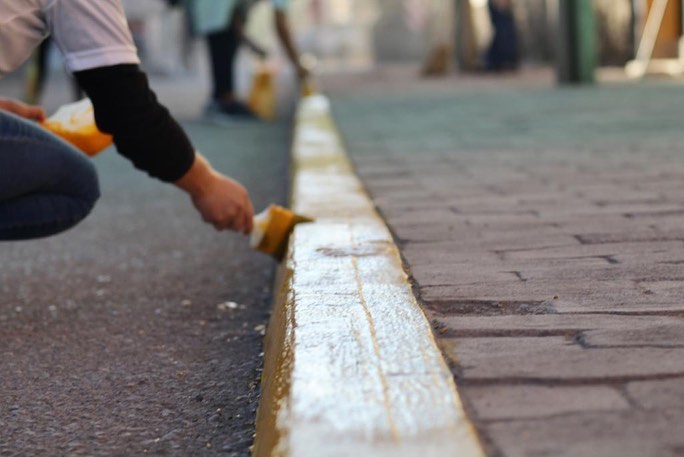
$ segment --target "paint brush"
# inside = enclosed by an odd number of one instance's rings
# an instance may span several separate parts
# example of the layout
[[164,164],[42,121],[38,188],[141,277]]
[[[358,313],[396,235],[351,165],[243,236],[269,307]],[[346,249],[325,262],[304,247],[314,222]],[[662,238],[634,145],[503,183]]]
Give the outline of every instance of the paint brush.
[[276,205],[271,205],[254,217],[254,227],[250,239],[250,245],[255,249],[270,255],[280,262],[283,259],[288,245],[289,236],[297,224],[302,223],[313,222],[313,219],[308,217],[297,214],[286,208]]

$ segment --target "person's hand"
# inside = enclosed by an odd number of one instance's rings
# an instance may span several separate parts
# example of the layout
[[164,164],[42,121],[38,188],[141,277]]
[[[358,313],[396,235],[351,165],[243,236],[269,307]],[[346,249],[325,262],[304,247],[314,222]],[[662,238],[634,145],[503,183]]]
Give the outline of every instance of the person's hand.
[[236,181],[220,174],[216,173],[206,189],[196,195],[191,196],[193,203],[202,216],[204,221],[211,224],[218,230],[233,230],[248,235],[252,230],[254,210],[246,189]]
[[253,207],[246,189],[236,181],[221,174],[213,169],[206,159],[197,153],[193,164],[186,174],[179,180],[175,184],[190,194],[193,203],[201,215],[204,221],[211,224],[218,230],[232,230],[246,234],[251,233],[253,226]]
[[43,108],[38,106],[30,105],[24,103],[16,100],[7,99],[0,97],[0,109],[7,111],[21,117],[32,120],[41,121],[45,120],[46,116]]

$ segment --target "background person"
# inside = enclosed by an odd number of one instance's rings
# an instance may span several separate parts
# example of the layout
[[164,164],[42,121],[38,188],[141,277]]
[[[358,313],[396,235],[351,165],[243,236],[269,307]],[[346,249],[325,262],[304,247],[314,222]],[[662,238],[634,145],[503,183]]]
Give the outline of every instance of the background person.
[[[237,98],[235,84],[235,62],[239,45],[244,44],[262,58],[266,58],[266,51],[245,34],[244,30],[251,8],[260,0],[186,0],[186,6],[193,34],[206,36],[210,57],[213,89],[210,102],[207,108],[208,114],[220,114],[243,117],[256,117],[246,104]],[[288,23],[287,14],[288,0],[272,0],[274,8],[274,20],[277,36],[288,58],[294,67],[300,82],[307,78],[308,72],[301,62]]]
[[517,34],[512,0],[489,0],[488,5],[490,18],[494,31],[494,35],[486,55],[486,69],[490,71],[500,71],[513,70],[517,69],[519,62],[518,53]]

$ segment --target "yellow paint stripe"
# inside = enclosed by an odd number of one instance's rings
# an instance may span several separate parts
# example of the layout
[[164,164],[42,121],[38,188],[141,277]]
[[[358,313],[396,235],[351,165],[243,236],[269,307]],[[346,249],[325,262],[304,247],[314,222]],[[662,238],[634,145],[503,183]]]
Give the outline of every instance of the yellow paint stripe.
[[304,98],[298,109],[293,148],[293,185],[291,205],[296,212],[316,217],[316,223],[297,226],[291,238],[288,254],[280,270],[274,313],[267,334],[262,398],[259,408],[254,455],[292,457],[359,456],[483,456],[484,452],[472,427],[463,410],[453,379],[436,344],[429,324],[413,295],[391,235],[354,173],[331,116],[328,101],[322,95]]

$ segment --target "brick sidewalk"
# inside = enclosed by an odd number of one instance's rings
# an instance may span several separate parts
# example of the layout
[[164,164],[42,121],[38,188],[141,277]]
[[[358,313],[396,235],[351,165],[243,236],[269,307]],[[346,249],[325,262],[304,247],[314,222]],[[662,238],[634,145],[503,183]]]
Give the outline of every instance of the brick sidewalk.
[[547,80],[458,81],[421,83],[394,78],[386,90],[378,83],[362,93],[333,85],[335,115],[360,174],[397,239],[425,309],[449,361],[468,408],[491,455],[522,456],[541,455],[646,456],[684,455],[684,319],[684,108],[680,86],[676,83],[612,84],[593,88],[557,89]]

